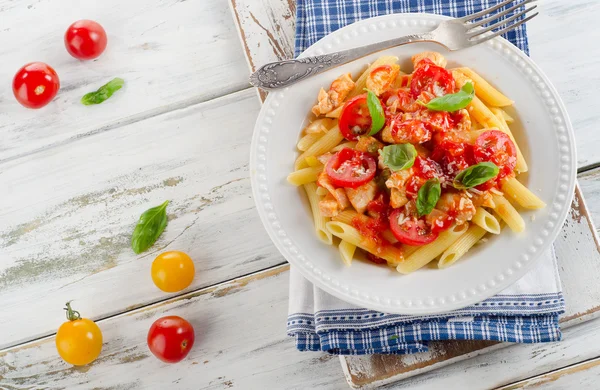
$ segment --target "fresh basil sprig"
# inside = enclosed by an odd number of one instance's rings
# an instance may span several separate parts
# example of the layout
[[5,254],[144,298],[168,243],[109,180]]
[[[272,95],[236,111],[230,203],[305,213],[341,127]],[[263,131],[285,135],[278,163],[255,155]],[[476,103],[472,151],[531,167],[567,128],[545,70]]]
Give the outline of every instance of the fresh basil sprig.
[[414,146],[409,143],[404,144],[396,144],[385,146],[380,152],[383,157],[383,163],[393,171],[397,171],[407,169],[412,167],[417,156],[417,152]]
[[433,99],[427,103],[418,102],[432,111],[442,111],[453,112],[466,107],[471,102],[475,95],[473,83],[471,82],[466,82],[459,92],[438,97]]
[[367,104],[370,115],[372,120],[371,124],[371,128],[369,134],[371,136],[377,134],[383,127],[385,123],[385,115],[380,101],[378,97],[371,91],[367,90]]
[[439,199],[441,195],[441,187],[440,183],[438,179],[430,179],[423,184],[419,190],[417,195],[416,206],[419,217],[424,215],[428,215],[432,211]]
[[482,162],[475,165],[468,167],[457,174],[453,182],[453,186],[457,189],[462,190],[474,187],[484,183],[491,179],[495,178],[499,172],[498,166],[491,162]]
[[112,96],[114,92],[122,88],[124,84],[124,80],[120,78],[115,78],[106,84],[102,86],[96,91],[85,94],[81,99],[81,103],[85,105],[99,104],[103,102]]
[[135,253],[138,254],[145,251],[153,245],[164,230],[167,224],[167,216],[166,209],[169,201],[165,201],[163,204],[149,209],[142,213],[132,235],[132,248]]

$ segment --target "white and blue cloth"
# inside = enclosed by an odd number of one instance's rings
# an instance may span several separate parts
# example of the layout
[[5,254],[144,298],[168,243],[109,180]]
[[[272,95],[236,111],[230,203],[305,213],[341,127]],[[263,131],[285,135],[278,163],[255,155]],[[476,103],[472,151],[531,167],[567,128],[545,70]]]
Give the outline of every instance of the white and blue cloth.
[[[427,342],[435,340],[486,340],[521,343],[533,343],[557,341],[562,339],[558,321],[565,308],[554,250],[549,250],[532,270],[524,277],[498,295],[468,307],[442,315],[416,316],[390,314],[364,309],[338,299],[314,286],[292,267],[290,274],[289,310],[287,324],[288,335],[294,337],[297,349],[301,351],[324,351],[332,354],[353,355],[381,353],[396,354],[414,353],[427,351]],[[324,36],[339,28],[359,20],[384,14],[403,12],[420,12],[437,13],[457,17],[463,16],[497,4],[500,0],[297,0],[296,43],[296,55]],[[527,53],[528,49],[526,31],[524,25],[504,36],[514,44]]]

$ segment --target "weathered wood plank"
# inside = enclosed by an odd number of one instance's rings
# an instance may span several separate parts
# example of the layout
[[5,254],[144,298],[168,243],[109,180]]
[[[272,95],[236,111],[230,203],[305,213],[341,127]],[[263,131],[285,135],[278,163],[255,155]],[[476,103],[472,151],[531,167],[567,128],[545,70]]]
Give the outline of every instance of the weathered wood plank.
[[[573,123],[578,141],[578,167],[585,167],[600,163],[600,155],[596,152],[600,147],[600,134],[595,130],[600,120],[600,113],[596,108],[596,92],[600,87],[600,74],[596,71],[600,66],[600,46],[587,44],[600,40],[600,30],[592,28],[600,17],[600,3],[593,0],[574,0],[567,2],[559,0],[547,0],[540,3],[540,15],[527,24],[532,58],[548,75],[558,90],[566,105]],[[229,0],[233,3],[232,9],[237,16],[236,20],[251,69],[266,63],[289,57],[289,51],[270,49],[275,44],[289,43],[293,45],[295,31],[293,27],[293,5],[288,4],[289,0]],[[250,14],[254,15],[254,19],[243,17]]]
[[[0,348],[51,333],[63,317],[62,308],[67,300],[74,299],[86,308],[86,314],[95,319],[125,311],[167,297],[152,284],[149,272],[152,260],[160,251],[177,249],[189,253],[196,262],[196,278],[190,289],[197,289],[284,262],[265,232],[254,209],[247,168],[250,140],[259,105],[253,91],[249,89],[222,98],[159,116],[92,137],[0,165],[0,197],[3,203],[0,218]],[[130,248],[131,233],[140,214],[149,207],[160,204],[167,199],[171,200],[168,210],[170,220],[166,230],[151,250],[137,257]],[[29,319],[23,323],[15,322],[14,318]]]
[[[168,301],[99,322],[105,341],[102,353],[97,361],[86,367],[74,368],[58,358],[52,338],[0,353],[0,387],[24,389],[39,386],[55,389],[175,389],[225,389],[229,388],[250,389],[347,389],[336,357],[322,354],[296,352],[292,340],[285,335],[288,292],[288,266],[285,265],[220,285],[181,296]],[[146,334],[153,321],[164,315],[179,315],[191,322],[195,329],[196,343],[185,360],[176,364],[164,364],[153,357],[146,346]],[[82,302],[78,308],[84,311],[90,308]]]
[[499,390],[534,389],[557,390],[562,389],[566,390],[573,389],[595,389],[598,385],[598,378],[600,375],[600,358],[592,360],[549,373],[524,380],[498,389]]
[[[28,61],[45,61],[58,71],[62,88],[54,102],[40,110],[27,110],[16,102],[9,87],[0,89],[0,162],[100,131],[111,129],[154,115],[197,103],[247,87],[248,72],[226,0],[181,1],[177,0],[126,1],[104,0],[100,8],[96,2],[81,2],[42,0],[34,2],[20,2],[0,0],[2,51],[0,73],[6,87],[17,70]],[[70,23],[82,18],[92,18],[101,23],[107,31],[109,42],[106,52],[96,60],[84,62],[72,58],[64,49],[63,36]],[[126,86],[106,102],[98,106],[83,106],[79,101],[84,94],[97,88],[118,75],[126,80]]]

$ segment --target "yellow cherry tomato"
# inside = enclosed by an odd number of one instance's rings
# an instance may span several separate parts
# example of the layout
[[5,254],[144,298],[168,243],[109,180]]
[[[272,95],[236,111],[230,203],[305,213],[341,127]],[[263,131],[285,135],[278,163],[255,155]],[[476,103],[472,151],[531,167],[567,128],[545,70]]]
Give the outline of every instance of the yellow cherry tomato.
[[195,274],[195,269],[193,261],[186,253],[178,251],[171,251],[163,253],[156,257],[152,264],[151,273],[154,284],[163,291],[168,292],[177,292],[182,290],[189,286],[192,282]]
[[94,361],[99,355],[101,351],[103,340],[101,331],[97,324],[91,320],[86,318],[81,318],[79,312],[72,310],[70,306],[70,302],[66,302],[66,308],[68,321],[62,324],[58,330],[56,337],[56,347],[59,354],[64,361],[73,365],[80,366],[88,364]]

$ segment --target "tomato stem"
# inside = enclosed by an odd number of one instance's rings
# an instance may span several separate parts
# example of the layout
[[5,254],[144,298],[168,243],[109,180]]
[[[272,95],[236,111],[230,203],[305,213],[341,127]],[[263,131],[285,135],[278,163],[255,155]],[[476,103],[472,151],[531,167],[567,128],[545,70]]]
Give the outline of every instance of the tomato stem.
[[79,312],[72,309],[70,305],[70,303],[73,301],[68,301],[66,304],[66,308],[64,309],[66,312],[66,316],[69,321],[73,321],[81,319],[80,313]]

